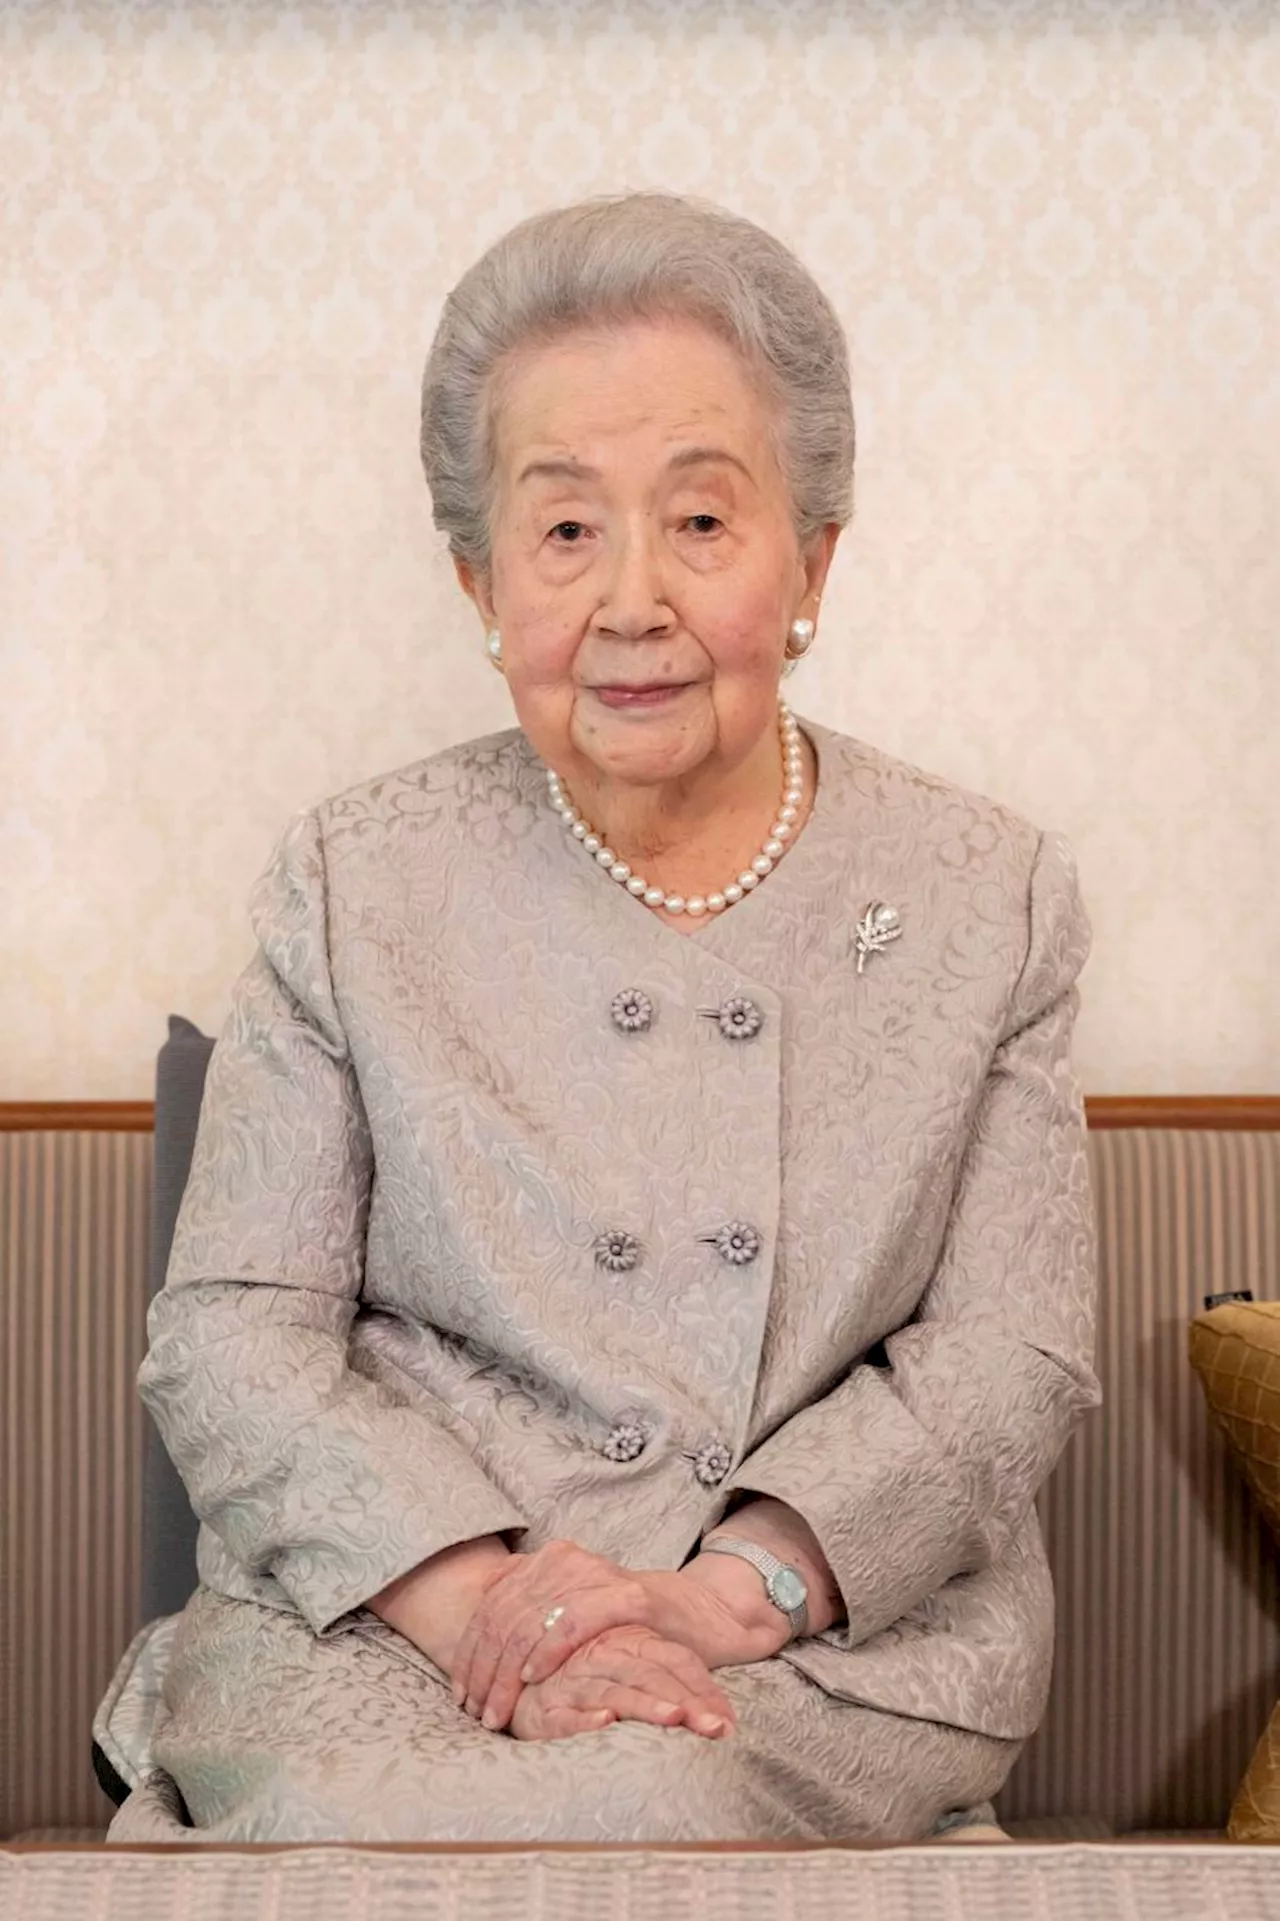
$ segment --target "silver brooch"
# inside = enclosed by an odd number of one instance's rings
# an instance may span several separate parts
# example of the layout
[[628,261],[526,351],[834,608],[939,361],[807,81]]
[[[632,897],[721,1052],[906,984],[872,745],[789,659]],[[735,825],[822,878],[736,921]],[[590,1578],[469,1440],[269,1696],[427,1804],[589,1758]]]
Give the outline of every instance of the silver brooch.
[[868,905],[863,917],[856,925],[855,942],[858,955],[857,972],[861,975],[867,957],[881,950],[901,935],[902,930],[898,913],[894,908],[882,902],[874,901]]

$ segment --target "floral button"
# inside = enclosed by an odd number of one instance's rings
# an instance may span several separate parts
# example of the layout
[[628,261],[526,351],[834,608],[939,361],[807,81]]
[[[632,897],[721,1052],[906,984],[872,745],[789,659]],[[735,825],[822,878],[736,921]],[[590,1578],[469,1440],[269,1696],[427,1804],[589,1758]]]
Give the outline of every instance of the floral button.
[[724,1037],[731,1040],[742,1040],[754,1038],[763,1024],[763,1015],[754,1002],[747,998],[738,996],[725,1000],[716,1012],[719,1029]]
[[614,1228],[602,1232],[594,1242],[594,1258],[597,1265],[611,1272],[628,1272],[636,1266],[640,1255],[640,1244],[637,1238],[625,1230]]
[[700,1237],[705,1243],[714,1245],[721,1258],[727,1263],[733,1265],[745,1265],[754,1260],[760,1251],[761,1242],[758,1232],[748,1223],[737,1221],[724,1225],[713,1235]]
[[650,1025],[653,1017],[653,1003],[641,989],[632,987],[621,990],[614,998],[611,1004],[611,1017],[616,1027],[623,1032],[645,1031]]
[[722,1482],[729,1471],[732,1457],[727,1446],[719,1440],[712,1440],[700,1447],[694,1457],[694,1475],[703,1486],[715,1486]]
[[625,1463],[639,1457],[644,1452],[649,1436],[646,1428],[641,1423],[623,1421],[615,1424],[603,1444],[602,1451],[607,1458],[616,1462]]

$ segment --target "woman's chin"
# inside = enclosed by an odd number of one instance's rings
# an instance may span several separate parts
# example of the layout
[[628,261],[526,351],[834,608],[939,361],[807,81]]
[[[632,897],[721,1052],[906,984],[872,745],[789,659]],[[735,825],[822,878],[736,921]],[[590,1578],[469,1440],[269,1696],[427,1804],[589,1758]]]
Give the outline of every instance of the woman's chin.
[[582,730],[575,743],[579,752],[594,765],[601,777],[637,784],[654,784],[688,775],[705,759],[714,742],[714,731],[692,723],[687,706],[682,711],[650,709],[644,712],[621,712],[593,702],[590,731]]
[[598,738],[592,741],[588,757],[600,778],[633,786],[654,786],[684,778],[693,773],[706,757],[705,748],[686,739],[674,739],[667,743],[645,743],[614,742]]

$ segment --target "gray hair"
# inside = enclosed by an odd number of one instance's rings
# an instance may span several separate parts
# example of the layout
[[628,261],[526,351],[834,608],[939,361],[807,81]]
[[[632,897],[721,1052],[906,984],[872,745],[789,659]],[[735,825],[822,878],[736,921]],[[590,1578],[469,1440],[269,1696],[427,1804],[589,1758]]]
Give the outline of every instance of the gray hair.
[[854,428],[846,341],[835,309],[809,272],[788,248],[754,223],[708,202],[663,193],[637,192],[589,199],[525,219],[493,243],[448,295],[428,356],[423,382],[420,448],[437,527],[447,535],[450,552],[484,577],[490,572],[494,473],[494,375],[506,357],[521,347],[546,342],[582,326],[675,314],[701,321],[739,350],[779,414],[774,448],[789,491],[795,528],[802,545],[829,521],[843,526],[851,519]]

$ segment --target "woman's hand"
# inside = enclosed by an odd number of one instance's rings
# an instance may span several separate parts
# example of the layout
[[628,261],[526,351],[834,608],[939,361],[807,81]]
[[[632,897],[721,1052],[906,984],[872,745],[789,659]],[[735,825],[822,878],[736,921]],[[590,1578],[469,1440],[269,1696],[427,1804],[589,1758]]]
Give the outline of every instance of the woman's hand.
[[371,1597],[366,1605],[446,1671],[451,1673],[462,1633],[488,1588],[518,1562],[498,1536],[490,1535],[462,1541],[424,1560]]
[[[483,1595],[461,1635],[451,1669],[455,1702],[492,1729],[508,1726],[525,1684],[543,1682],[579,1649],[610,1629],[644,1627],[693,1654],[703,1669],[769,1657],[785,1643],[789,1632],[785,1618],[766,1600],[759,1577],[740,1563],[721,1565],[711,1580],[689,1578],[689,1572],[629,1570],[566,1541],[551,1541],[530,1555],[515,1555],[501,1577]],[[552,1606],[564,1610],[550,1630],[544,1623]]]
[[543,1682],[523,1687],[510,1722],[510,1733],[519,1740],[555,1740],[602,1729],[617,1720],[635,1720],[661,1726],[683,1726],[708,1738],[724,1738],[736,1725],[733,1709],[700,1660],[685,1648],[641,1627],[611,1629],[575,1650]]

